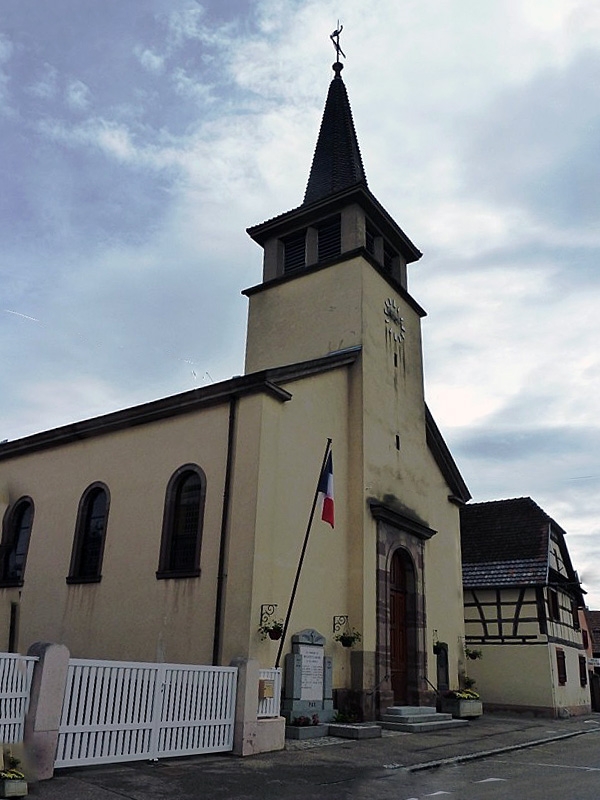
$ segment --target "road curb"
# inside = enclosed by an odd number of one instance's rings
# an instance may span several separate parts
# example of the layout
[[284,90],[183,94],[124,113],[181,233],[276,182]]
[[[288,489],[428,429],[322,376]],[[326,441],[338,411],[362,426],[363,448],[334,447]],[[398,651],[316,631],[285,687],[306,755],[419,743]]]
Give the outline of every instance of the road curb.
[[509,745],[488,750],[465,754],[460,755],[407,766],[408,765],[394,764],[384,765],[384,769],[402,769],[408,772],[414,772],[432,769],[442,766],[475,760],[488,757],[499,754],[527,748],[591,733],[599,733],[600,729],[593,729],[589,730],[581,730],[559,735],[555,735],[513,745]]

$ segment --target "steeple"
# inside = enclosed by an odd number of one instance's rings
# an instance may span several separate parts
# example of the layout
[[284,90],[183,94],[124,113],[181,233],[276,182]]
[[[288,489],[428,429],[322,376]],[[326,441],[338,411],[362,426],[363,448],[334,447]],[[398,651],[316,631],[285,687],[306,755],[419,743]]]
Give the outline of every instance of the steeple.
[[331,36],[338,55],[333,67],[335,75],[330,84],[303,203],[299,207],[250,228],[246,231],[264,250],[262,288],[270,285],[272,281],[294,279],[309,272],[360,256],[364,258],[394,286],[403,291],[407,291],[407,265],[419,259],[421,253],[378,201],[368,188],[347,92],[341,74],[343,66],[339,59],[341,52],[338,29]]
[[359,184],[367,185],[366,179],[346,88],[341,76],[343,64],[338,61],[332,65],[335,76],[330,85],[304,199],[304,205],[323,199],[339,191],[353,187]]

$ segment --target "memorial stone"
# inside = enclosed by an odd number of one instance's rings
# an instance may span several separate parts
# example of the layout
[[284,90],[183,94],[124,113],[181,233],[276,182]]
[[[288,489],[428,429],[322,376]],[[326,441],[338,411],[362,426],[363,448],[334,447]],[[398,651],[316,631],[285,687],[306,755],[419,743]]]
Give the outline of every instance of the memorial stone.
[[315,714],[321,723],[330,721],[334,715],[332,692],[332,660],[324,655],[325,638],[315,629],[307,629],[295,634],[292,638],[292,652],[285,656],[284,694],[282,712],[288,724],[300,717],[307,717],[312,720]]

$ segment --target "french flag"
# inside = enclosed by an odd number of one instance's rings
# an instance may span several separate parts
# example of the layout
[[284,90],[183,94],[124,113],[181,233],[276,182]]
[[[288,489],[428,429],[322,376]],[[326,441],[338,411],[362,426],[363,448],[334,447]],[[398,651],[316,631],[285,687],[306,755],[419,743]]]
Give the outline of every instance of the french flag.
[[322,520],[326,522],[334,529],[334,499],[333,476],[333,465],[332,452],[330,451],[322,471],[319,482],[318,489],[319,494],[322,500],[322,512],[321,516]]

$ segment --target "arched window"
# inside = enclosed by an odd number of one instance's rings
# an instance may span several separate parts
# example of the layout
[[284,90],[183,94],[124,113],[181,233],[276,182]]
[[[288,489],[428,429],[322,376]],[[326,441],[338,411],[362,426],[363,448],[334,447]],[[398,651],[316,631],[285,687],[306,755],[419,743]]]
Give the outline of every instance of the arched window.
[[197,465],[187,464],[176,471],[169,481],[166,494],[160,556],[157,578],[186,577],[197,577],[200,573],[200,555],[206,487],[206,478],[204,473]]
[[1,563],[0,586],[19,586],[23,584],[26,560],[34,512],[34,508],[32,500],[26,496],[16,502],[7,512],[5,516],[2,537],[2,544],[0,548]]
[[101,569],[109,506],[109,495],[107,487],[103,484],[95,483],[86,489],[80,501],[69,575],[67,579],[67,583],[96,582],[101,581]]

